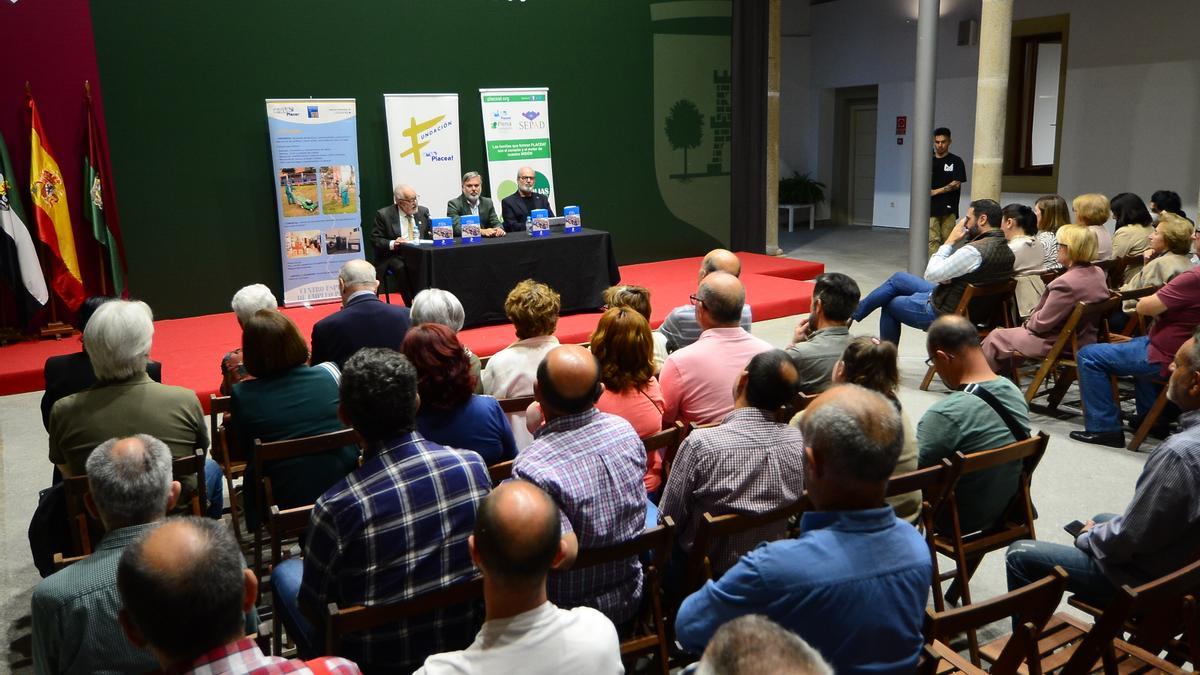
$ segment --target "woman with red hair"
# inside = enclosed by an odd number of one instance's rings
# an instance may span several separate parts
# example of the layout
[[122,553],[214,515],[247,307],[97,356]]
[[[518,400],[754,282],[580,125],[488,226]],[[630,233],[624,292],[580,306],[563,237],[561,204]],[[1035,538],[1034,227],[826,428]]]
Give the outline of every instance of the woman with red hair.
[[443,446],[472,450],[480,454],[488,465],[513,459],[516,454],[516,445],[509,422],[495,398],[473,394],[477,382],[471,372],[469,357],[453,332],[441,324],[426,323],[412,327],[407,333],[400,350],[417,369],[420,404],[417,416],[417,429],[422,436]]

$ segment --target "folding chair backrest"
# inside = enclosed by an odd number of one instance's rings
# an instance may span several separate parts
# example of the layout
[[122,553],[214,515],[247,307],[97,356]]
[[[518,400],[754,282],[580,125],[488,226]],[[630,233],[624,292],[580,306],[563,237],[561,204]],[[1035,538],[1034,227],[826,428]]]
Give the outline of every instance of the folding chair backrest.
[[1014,294],[1017,282],[1015,278],[1004,281],[985,285],[968,284],[965,289],[957,307],[955,313],[968,318],[974,325],[988,329],[998,326],[1009,326],[1013,323],[1011,319]]
[[[1072,355],[1076,355],[1081,347],[1078,343],[1078,338],[1082,329],[1089,325],[1096,325],[1098,330],[1097,341],[1107,342],[1107,318],[1120,309],[1122,301],[1119,295],[1112,293],[1106,300],[1090,303],[1078,303],[1070,318],[1075,319],[1074,325],[1070,325],[1070,338]],[[1065,326],[1062,332],[1066,332],[1067,326]],[[1074,317],[1077,312],[1078,318]]]
[[670,472],[670,468],[673,464],[680,445],[684,436],[684,428],[681,422],[676,421],[672,426],[642,438],[645,449],[648,453],[660,450],[663,457],[663,484],[665,484]]
[[494,487],[511,477],[514,460],[509,460],[488,466],[490,479]]
[[289,538],[302,536],[307,530],[310,522],[313,509],[313,505],[309,505],[288,509],[281,510],[277,505],[271,505],[268,521],[268,528],[271,534],[272,566],[278,565],[282,558],[282,542]]
[[270,462],[325,453],[358,443],[358,436],[351,428],[307,437],[267,442],[255,438],[254,445],[253,466],[257,484],[259,509],[264,516],[268,513],[271,505],[275,503],[271,488],[270,478],[264,471],[265,465]]
[[452,608],[481,600],[483,596],[483,582],[481,576],[437,590],[423,594],[406,601],[396,603],[340,608],[334,603],[326,605],[325,638],[325,654],[338,655],[343,636],[400,623],[408,619],[424,616],[439,610]]
[[503,412],[508,414],[525,413],[527,409],[535,400],[534,395],[509,398],[500,398],[498,401]]
[[[1045,452],[1049,438],[1043,431],[1032,437],[996,449],[977,452],[966,455],[958,451],[949,461],[959,469],[959,479],[967,475],[1019,461],[1022,466],[1017,487],[1008,505],[1001,515],[999,525],[1006,521],[1028,528],[1029,538],[1034,538],[1034,517],[1030,488],[1032,475]],[[951,513],[957,531],[957,495],[953,491],[949,497]],[[961,539],[963,532],[955,532],[955,538]]]
[[210,394],[210,401],[209,420],[213,459],[225,466],[231,461],[227,440],[222,432],[223,423],[223,416],[231,411],[231,397],[214,394]]
[[701,585],[705,579],[716,577],[710,554],[713,544],[718,540],[773,525],[785,526],[788,520],[800,515],[813,507],[806,494],[796,501],[765,512],[753,514],[738,513],[717,515],[705,512],[699,522],[686,565],[688,590],[693,590]]

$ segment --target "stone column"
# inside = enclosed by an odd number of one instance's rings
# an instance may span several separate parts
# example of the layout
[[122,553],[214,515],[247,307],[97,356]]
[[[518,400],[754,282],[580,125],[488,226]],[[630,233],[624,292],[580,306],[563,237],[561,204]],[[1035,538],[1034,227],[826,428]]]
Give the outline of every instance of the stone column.
[[972,200],[981,199],[1000,200],[1009,77],[1013,6],[1012,0],[982,0],[973,162],[972,171],[968,176]]
[[783,251],[778,244],[779,233],[778,218],[778,196],[780,137],[779,115],[781,7],[781,0],[769,0],[768,58],[767,91],[767,137],[765,187],[766,188],[765,253],[769,255],[782,255]]
[[913,123],[910,128],[915,132],[909,137],[915,139],[912,145],[909,233],[909,253],[908,272],[919,276],[923,274],[927,264],[930,211],[929,185],[932,166],[932,154],[927,140],[933,129],[936,75],[937,27],[940,10],[940,0],[920,0],[917,30],[914,87]]

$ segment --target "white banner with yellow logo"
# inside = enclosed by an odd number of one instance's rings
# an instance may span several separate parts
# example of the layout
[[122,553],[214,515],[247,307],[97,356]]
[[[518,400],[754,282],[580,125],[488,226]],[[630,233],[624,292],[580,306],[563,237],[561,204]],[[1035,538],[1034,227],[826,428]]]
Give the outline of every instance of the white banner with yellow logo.
[[[384,94],[384,100],[388,137],[392,185],[411,184],[418,192],[420,205],[428,207],[432,217],[445,216],[447,202],[461,193],[461,174],[458,103],[458,94]],[[381,202],[378,207],[387,205]]]
[[548,100],[548,87],[531,87],[524,88],[480,89],[482,115],[491,193],[499,211],[501,200],[517,191],[516,178],[519,167],[530,166],[535,172],[534,191],[543,194],[555,209],[554,185],[551,158]]

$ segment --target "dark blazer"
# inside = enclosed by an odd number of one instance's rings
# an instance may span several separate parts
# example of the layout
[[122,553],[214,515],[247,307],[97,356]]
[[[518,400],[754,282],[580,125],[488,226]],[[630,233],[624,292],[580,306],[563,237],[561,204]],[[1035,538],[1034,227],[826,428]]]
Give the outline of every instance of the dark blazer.
[[537,209],[547,209],[551,217],[555,216],[546,196],[534,192],[528,197],[522,197],[518,191],[502,200],[502,208],[504,229],[508,232],[522,231],[526,230],[526,222],[529,218],[531,211]]
[[[45,392],[41,401],[41,410],[44,427],[48,430],[49,417],[54,403],[61,399],[89,388],[97,382],[90,360],[86,352],[81,351],[71,354],[47,358],[44,368]],[[154,381],[162,383],[161,363],[151,360],[147,365],[147,372]]]
[[380,347],[398,350],[411,324],[408,308],[384,303],[374,294],[364,294],[353,298],[339,311],[317,322],[313,327],[311,344],[312,349],[310,362],[314,365],[327,361],[335,363],[340,369],[348,358],[363,347]]
[[[396,239],[401,233],[399,208],[394,204],[378,209],[375,218],[371,238],[373,246],[377,253],[377,258],[390,254],[389,242]],[[428,209],[423,206],[418,206],[413,218],[417,225],[419,238],[426,239],[432,238],[430,217]]]
[[[495,209],[493,200],[481,195],[479,199],[479,205],[480,227],[485,229],[502,226],[502,221]],[[455,236],[461,236],[460,229],[460,218],[464,215],[471,215],[471,210],[465,196],[461,195],[449,201],[447,205],[447,215],[453,219],[454,231]]]

